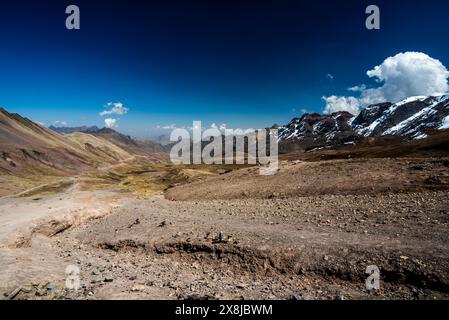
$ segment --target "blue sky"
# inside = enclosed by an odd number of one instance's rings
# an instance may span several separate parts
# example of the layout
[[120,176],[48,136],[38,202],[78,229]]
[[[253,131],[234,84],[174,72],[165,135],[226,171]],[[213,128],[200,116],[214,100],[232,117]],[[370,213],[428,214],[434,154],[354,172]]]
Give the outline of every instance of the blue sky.
[[[190,126],[193,120],[201,120],[205,125],[226,123],[228,127],[264,127],[276,123],[286,123],[303,111],[322,112],[325,107],[323,96],[348,95],[347,88],[363,83],[372,86],[380,85],[367,77],[366,72],[381,64],[385,58],[407,51],[423,52],[449,67],[449,43],[447,39],[449,4],[445,1],[374,1],[381,8],[381,30],[369,31],[365,28],[365,7],[373,2],[351,0],[329,1],[256,1],[252,0],[178,1],[18,1],[2,5],[0,12],[0,106],[49,125],[57,121],[66,122],[69,126],[88,125],[102,126],[105,118],[99,115],[108,102],[122,102],[129,110],[127,114],[116,115],[118,130],[135,136],[144,137],[163,132],[156,127],[165,125]],[[65,7],[76,3],[81,9],[81,30],[65,30]]]

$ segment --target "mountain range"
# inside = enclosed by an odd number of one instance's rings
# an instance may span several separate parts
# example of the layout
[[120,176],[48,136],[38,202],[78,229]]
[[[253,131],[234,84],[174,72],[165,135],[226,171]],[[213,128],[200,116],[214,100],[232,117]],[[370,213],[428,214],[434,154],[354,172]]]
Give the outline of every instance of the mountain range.
[[166,148],[156,142],[135,140],[108,128],[84,127],[74,129],[62,128],[47,128],[15,113],[11,113],[0,107],[0,174],[24,175],[31,174],[58,175],[77,174],[83,171],[107,164],[115,164],[119,162],[136,156],[140,156],[155,160],[167,159]]
[[151,140],[143,140],[135,139],[127,135],[121,134],[113,129],[104,127],[100,129],[96,126],[68,127],[57,127],[51,126],[48,128],[59,133],[68,134],[76,133],[76,132],[88,134],[105,139],[125,150],[130,153],[143,156],[147,156],[156,153],[163,153],[168,151],[168,148],[163,146],[159,143]]
[[286,126],[279,126],[279,136],[280,150],[301,150],[306,151],[339,146],[357,144],[361,139],[369,137],[397,136],[409,140],[426,138],[428,130],[435,129],[449,129],[449,94],[440,96],[426,96],[411,97],[397,103],[386,102],[368,106],[355,116],[345,111],[341,111],[326,115],[314,113],[307,113],[298,118],[294,118]]
[[[149,140],[138,140],[109,128],[102,128],[85,126],[73,128],[52,126],[47,128],[17,114],[10,113],[0,107],[0,174],[23,174],[30,173],[60,175],[77,173],[85,169],[93,168],[106,164],[113,164],[137,156],[158,160],[167,159],[170,145],[164,146],[157,142]],[[363,145],[367,139],[380,139],[394,137],[394,144],[410,141],[424,140],[431,130],[435,130],[443,132],[449,129],[449,95],[428,97],[412,97],[397,103],[386,102],[368,106],[357,115],[342,111],[326,115],[314,113],[307,113],[298,118],[294,118],[286,126],[279,126],[279,149],[281,153],[300,152],[354,145]]]

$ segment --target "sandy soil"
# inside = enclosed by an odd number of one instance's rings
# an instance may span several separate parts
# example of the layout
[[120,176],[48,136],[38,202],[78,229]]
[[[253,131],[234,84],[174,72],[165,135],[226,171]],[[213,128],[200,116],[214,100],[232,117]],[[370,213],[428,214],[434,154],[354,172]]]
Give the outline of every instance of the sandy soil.
[[[6,296],[18,288],[23,288],[14,298],[51,299],[243,299],[449,299],[449,201],[446,180],[448,176],[445,162],[440,159],[410,159],[396,160],[384,159],[365,161],[343,161],[312,163],[284,162],[279,175],[270,178],[257,176],[249,168],[170,189],[165,196],[139,197],[124,193],[68,191],[62,195],[45,197],[41,200],[15,199],[0,204],[0,214],[2,233],[0,289]],[[26,217],[14,228],[10,227],[12,209],[17,215],[30,211],[42,213],[45,221],[31,225],[22,237],[13,237],[18,227],[23,227],[26,221],[36,221]],[[377,265],[381,271],[381,290],[369,292],[365,286],[367,265]],[[76,291],[64,289],[67,265],[77,265],[80,270],[81,288]],[[98,210],[106,212],[80,219],[66,211],[77,210]]]
[[10,196],[0,199],[0,271],[0,290],[14,286],[33,283],[41,283],[46,279],[56,280],[64,276],[64,271],[60,267],[66,263],[60,259],[52,246],[54,242],[52,238],[57,234],[69,228],[82,224],[91,219],[102,217],[108,214],[119,205],[115,193],[105,191],[87,192],[79,191],[76,183],[64,192],[51,195],[38,195],[30,197],[18,197]]

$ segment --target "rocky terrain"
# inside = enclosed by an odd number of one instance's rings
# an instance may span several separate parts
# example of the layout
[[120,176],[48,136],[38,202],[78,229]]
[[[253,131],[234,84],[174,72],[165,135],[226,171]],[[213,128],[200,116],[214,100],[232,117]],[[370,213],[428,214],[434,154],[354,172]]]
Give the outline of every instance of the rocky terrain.
[[199,181],[169,189],[166,193],[166,197],[171,200],[232,199],[257,198],[255,199],[302,197],[306,196],[364,194],[397,193],[447,189],[449,185],[449,163],[447,159],[426,159],[416,158],[394,159],[361,159],[310,162],[294,161],[281,162],[282,169],[274,176],[258,176],[258,168],[250,168],[234,171],[224,176],[211,177],[207,183]]
[[[443,160],[408,159],[395,165],[395,160],[380,159],[372,161],[337,160],[322,163],[282,162],[279,175],[267,179],[276,193],[263,193],[266,186],[261,182],[237,183],[236,174],[257,181],[260,177],[244,169],[169,189],[165,195],[145,197],[113,192],[104,200],[97,196],[96,207],[110,204],[106,213],[79,223],[72,223],[63,217],[41,221],[28,233],[13,234],[1,247],[3,277],[1,289],[6,296],[22,299],[334,299],[445,299],[449,297],[449,255],[448,240],[449,215],[447,162]],[[381,271],[381,290],[369,292],[365,286],[367,265],[377,265]],[[65,289],[65,269],[69,264],[79,267],[82,288],[76,291]],[[30,201],[45,208],[53,201],[57,203],[60,195]],[[297,186],[295,193],[285,193],[283,189],[277,189],[280,178],[289,186]],[[77,199],[82,195],[72,189],[66,196]],[[362,167],[373,169],[360,177]],[[20,206],[23,200],[14,199],[14,204]],[[33,263],[31,270],[26,268],[27,263]],[[353,185],[358,175],[360,184]],[[331,180],[336,182],[323,189]]]

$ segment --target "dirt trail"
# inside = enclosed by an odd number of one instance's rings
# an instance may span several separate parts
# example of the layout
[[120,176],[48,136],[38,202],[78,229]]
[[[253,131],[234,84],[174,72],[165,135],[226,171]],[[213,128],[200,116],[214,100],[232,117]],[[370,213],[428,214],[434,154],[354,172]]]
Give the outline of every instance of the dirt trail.
[[112,171],[111,170],[121,166],[126,163],[131,161],[135,160],[137,156],[131,156],[131,157],[121,160],[117,163],[109,165],[101,166],[98,168],[97,169],[104,172],[108,171]]
[[72,177],[67,179],[63,179],[49,183],[40,184],[40,185],[32,187],[15,194],[11,194],[4,196],[0,197],[0,201],[4,199],[13,199],[18,197],[22,197],[35,192],[38,192],[48,187],[55,185],[61,184],[63,183],[74,184],[76,177]]
[[[101,191],[95,193],[83,192],[79,190],[78,177],[73,177],[63,182],[70,182],[67,189],[62,192],[50,195],[38,192],[54,184],[47,184],[24,191],[17,195],[4,197],[0,199],[0,243],[4,243],[9,239],[13,239],[19,234],[26,235],[26,230],[30,230],[35,226],[51,220],[69,220],[83,212],[88,211],[105,211],[112,206],[106,204],[103,198],[112,195]],[[97,202],[99,206],[91,207],[94,202]],[[37,193],[31,197],[25,195]]]

